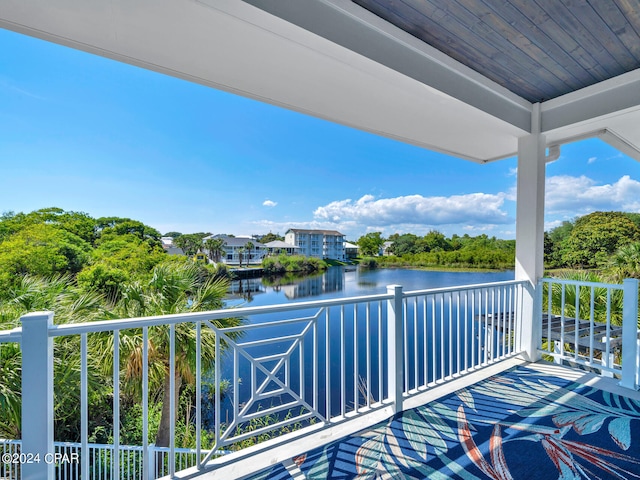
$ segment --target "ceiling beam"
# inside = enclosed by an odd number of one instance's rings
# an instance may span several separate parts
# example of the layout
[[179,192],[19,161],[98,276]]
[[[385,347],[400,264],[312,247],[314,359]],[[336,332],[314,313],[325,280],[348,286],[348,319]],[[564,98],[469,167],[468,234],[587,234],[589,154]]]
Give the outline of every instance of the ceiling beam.
[[[525,131],[531,131],[531,103],[398,28],[348,0],[242,0],[248,3],[289,22],[433,88]],[[197,0],[213,6],[217,0]]]
[[629,72],[599,83],[542,103],[542,131],[545,132],[569,126],[619,112],[640,107],[640,69]]

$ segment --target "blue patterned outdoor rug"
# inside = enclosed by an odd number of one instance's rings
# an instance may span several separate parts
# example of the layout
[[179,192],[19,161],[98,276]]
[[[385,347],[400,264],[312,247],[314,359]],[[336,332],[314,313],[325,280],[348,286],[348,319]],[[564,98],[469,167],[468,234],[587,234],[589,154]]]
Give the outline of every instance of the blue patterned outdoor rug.
[[373,427],[293,459],[287,467],[279,465],[251,476],[250,480],[282,480],[294,478],[289,472],[293,470],[296,479],[462,479],[531,480],[616,479],[640,479],[640,402],[551,376],[523,367],[517,367],[431,403],[402,413]]

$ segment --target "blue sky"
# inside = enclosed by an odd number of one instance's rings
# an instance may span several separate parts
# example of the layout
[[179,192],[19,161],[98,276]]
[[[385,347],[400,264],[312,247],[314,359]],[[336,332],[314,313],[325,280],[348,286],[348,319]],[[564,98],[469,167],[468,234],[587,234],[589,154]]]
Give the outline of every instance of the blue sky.
[[[368,231],[426,234],[432,228],[448,235],[485,233],[502,238],[515,237],[515,159],[479,165],[152,72],[0,29],[0,212],[25,212],[53,206],[98,216],[120,216],[138,219],[162,231],[230,233],[241,235],[284,232],[290,227],[338,229],[354,240]],[[597,139],[563,146],[561,158],[547,167],[546,227],[551,228],[564,220],[597,210],[640,211],[640,164]]]

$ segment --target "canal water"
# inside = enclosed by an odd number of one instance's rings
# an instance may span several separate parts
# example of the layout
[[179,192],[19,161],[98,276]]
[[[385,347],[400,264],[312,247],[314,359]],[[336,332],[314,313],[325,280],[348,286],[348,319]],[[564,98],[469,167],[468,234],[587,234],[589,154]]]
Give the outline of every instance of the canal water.
[[[375,399],[385,396],[388,386],[379,381],[379,373],[386,370],[386,304],[379,301],[377,305],[342,308],[334,307],[318,316],[316,321],[302,321],[281,325],[246,329],[240,342],[254,342],[256,346],[244,349],[242,353],[234,355],[228,350],[219,366],[222,379],[231,380],[236,376],[241,380],[236,391],[228,391],[221,408],[221,419],[228,424],[234,412],[250,404],[246,412],[250,413],[296,402],[296,396],[311,404],[313,398],[320,399],[316,409],[324,416],[341,415],[346,407],[364,403],[367,397]],[[332,267],[322,274],[303,278],[269,278],[247,279],[234,282],[226,302],[228,307],[262,306],[386,293],[388,285],[402,285],[404,291],[473,285],[513,280],[514,271],[482,272],[454,272],[399,269],[359,269],[352,267]],[[441,324],[434,326],[426,319],[424,324],[416,327],[407,324],[406,341],[410,342],[414,336],[425,337],[434,333],[443,339],[457,336],[450,326]],[[285,319],[313,318],[319,312],[317,308],[296,312],[288,317],[284,314],[263,314],[244,319],[246,325],[267,324]],[[407,366],[409,376],[429,381],[442,370],[446,374],[447,365],[437,365],[433,369],[412,364]],[[420,349],[420,356],[437,358],[461,347],[450,347],[446,341]],[[258,396],[263,397],[257,402],[251,391],[266,381],[268,385]],[[294,394],[262,395],[269,392],[282,390],[284,384]],[[205,426],[213,420],[212,405],[204,414]],[[306,327],[306,332],[297,345],[290,338],[301,335]],[[299,406],[287,411],[279,415],[298,414]],[[285,363],[277,356],[291,351]],[[261,344],[264,339],[278,339],[277,343]],[[368,392],[360,387],[368,379]],[[277,381],[268,381],[269,371]],[[413,315],[409,304],[407,315]],[[259,360],[252,363],[248,357]],[[234,398],[239,407],[233,406]]]
[[355,267],[330,267],[325,273],[297,279],[277,279],[259,278],[234,281],[226,304],[236,306],[256,306],[280,304],[295,301],[315,300],[385,293],[387,285],[402,285],[404,291],[468,285],[514,280],[514,271],[464,272],[435,271],[400,269],[359,269]]

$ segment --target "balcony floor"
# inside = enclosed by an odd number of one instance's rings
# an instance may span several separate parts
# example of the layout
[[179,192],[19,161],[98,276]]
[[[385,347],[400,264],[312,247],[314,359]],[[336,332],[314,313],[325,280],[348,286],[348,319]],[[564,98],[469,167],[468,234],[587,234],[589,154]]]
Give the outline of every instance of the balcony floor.
[[442,385],[450,392],[435,400],[431,399],[383,421],[364,428],[360,419],[343,424],[358,424],[360,430],[333,441],[338,435],[324,435],[325,444],[298,454],[302,439],[290,445],[288,451],[296,456],[285,458],[271,451],[271,467],[242,478],[250,480],[385,478],[412,479],[490,478],[494,479],[589,478],[639,478],[640,466],[640,393],[619,388],[615,380],[600,377],[581,371],[543,363],[532,364],[512,361],[501,362],[502,371],[495,371],[496,366],[457,380],[452,386]]

